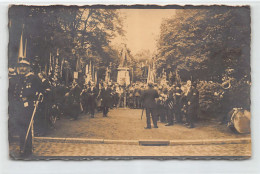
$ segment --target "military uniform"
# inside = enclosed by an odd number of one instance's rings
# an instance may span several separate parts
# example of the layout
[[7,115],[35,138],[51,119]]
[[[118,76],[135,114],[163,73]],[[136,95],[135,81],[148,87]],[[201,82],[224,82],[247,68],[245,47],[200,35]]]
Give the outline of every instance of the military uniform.
[[27,138],[27,141],[25,142],[26,135],[31,119],[37,97],[41,91],[38,90],[41,89],[41,84],[39,79],[31,72],[25,75],[19,75],[19,78],[16,84],[15,91],[15,100],[13,104],[15,105],[15,112],[14,114],[16,118],[16,124],[18,128],[19,132],[20,144],[20,150],[22,154],[26,155],[30,155],[32,152],[32,132],[31,128]]

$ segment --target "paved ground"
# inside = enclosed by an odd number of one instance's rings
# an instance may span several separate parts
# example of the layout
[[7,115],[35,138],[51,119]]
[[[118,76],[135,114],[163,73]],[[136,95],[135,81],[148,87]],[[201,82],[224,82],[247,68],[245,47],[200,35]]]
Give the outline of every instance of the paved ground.
[[[37,156],[251,156],[251,144],[237,144],[215,145],[195,145],[163,146],[147,146],[129,145],[107,144],[85,144],[67,143],[45,142],[35,143],[34,148],[34,155]],[[14,156],[17,156],[18,148],[17,144],[12,146],[14,149],[11,150]]]
[[235,138],[241,138],[250,137],[250,135],[235,134],[228,128],[224,125],[219,125],[215,122],[211,121],[202,121],[195,124],[196,128],[192,129],[188,129],[182,125],[176,125],[168,127],[164,126],[166,123],[158,123],[159,128],[155,129],[145,130],[144,128],[146,125],[145,112],[142,121],[140,117],[142,111],[139,109],[114,109],[109,112],[108,117],[102,117],[101,113],[96,114],[96,117],[91,119],[89,115],[84,115],[80,116],[78,120],[74,121],[70,121],[67,117],[57,121],[56,126],[56,130],[53,130],[45,136],[52,137],[81,138],[109,139],[116,140],[128,140],[151,139],[171,140],[178,139],[212,139]]
[[[192,129],[189,129],[182,125],[176,125],[168,127],[164,126],[165,123],[158,123],[159,129],[144,130],[144,126],[146,126],[145,115],[143,116],[143,120],[140,120],[141,110],[119,109],[115,109],[110,111],[107,118],[102,117],[101,113],[96,114],[96,118],[92,118],[88,115],[81,115],[78,120],[72,121],[68,118],[62,118],[56,122],[56,130],[52,130],[45,136],[49,137],[66,138],[108,139],[111,140],[141,140],[145,139],[150,140],[173,140],[177,141],[202,140],[235,139],[246,138],[250,138],[250,135],[235,134],[223,125],[219,125],[215,122],[211,121],[201,121],[196,124],[196,128]],[[247,156],[251,156],[251,143],[235,144],[220,144],[188,145],[158,146],[145,146],[137,145],[115,144],[88,144],[76,142],[67,143],[67,142],[48,141],[44,142],[39,141],[35,141],[34,146],[34,156],[38,157],[59,156],[143,156]],[[19,157],[19,148],[16,141],[10,144],[10,155],[14,157]]]

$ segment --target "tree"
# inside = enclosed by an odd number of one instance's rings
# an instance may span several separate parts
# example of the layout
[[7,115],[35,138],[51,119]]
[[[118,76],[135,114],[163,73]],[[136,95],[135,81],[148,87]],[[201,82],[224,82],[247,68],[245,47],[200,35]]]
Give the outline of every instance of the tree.
[[168,71],[173,71],[177,69],[182,70],[186,76],[182,78],[188,79],[192,76],[197,79],[216,80],[220,80],[226,69],[230,68],[235,69],[237,78],[241,78],[246,75],[250,75],[250,51],[250,15],[248,7],[231,7],[219,6],[206,9],[191,9],[177,10],[176,15],[172,18],[164,21],[161,26],[161,34],[158,44],[159,54],[158,61],[159,67],[163,67]]
[[35,56],[40,57],[38,64],[42,67],[48,65],[50,53],[55,56],[58,49],[59,51],[60,58],[64,58],[69,63],[71,68],[75,70],[76,60],[80,57],[83,62],[88,62],[91,60],[99,67],[108,66],[110,62],[116,62],[117,57],[110,44],[110,40],[117,35],[123,35],[124,33],[120,16],[118,10],[114,9],[102,9],[86,7],[70,6],[69,7],[63,6],[50,6],[46,7],[36,6],[12,6],[9,10],[9,23],[13,23],[9,27],[10,34],[9,55],[9,65],[13,67],[17,59],[19,39],[22,31],[24,36],[28,41],[28,57],[30,57],[32,62],[36,61]]

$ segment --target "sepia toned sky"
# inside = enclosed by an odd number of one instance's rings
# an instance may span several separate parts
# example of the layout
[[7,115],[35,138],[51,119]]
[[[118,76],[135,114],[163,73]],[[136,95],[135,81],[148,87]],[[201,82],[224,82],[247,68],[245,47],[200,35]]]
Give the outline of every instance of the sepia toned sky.
[[120,43],[126,43],[128,48],[130,49],[134,56],[139,50],[145,49],[149,49],[152,53],[155,51],[156,47],[156,41],[159,37],[160,31],[160,27],[161,23],[164,18],[168,18],[175,15],[175,9],[121,9],[120,11],[123,16],[125,17],[124,22],[124,30],[126,31],[125,36],[125,38],[116,38],[113,42]]

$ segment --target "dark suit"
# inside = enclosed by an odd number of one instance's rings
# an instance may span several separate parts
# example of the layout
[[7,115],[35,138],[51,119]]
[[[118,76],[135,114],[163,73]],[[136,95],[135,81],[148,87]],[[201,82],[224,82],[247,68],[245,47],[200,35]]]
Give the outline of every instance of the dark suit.
[[198,101],[199,99],[199,93],[197,89],[193,87],[192,86],[187,96],[189,104],[188,103],[187,119],[187,123],[188,123],[190,127],[194,127],[193,121],[194,123],[194,118],[198,117],[197,116],[198,109],[199,105]]
[[90,112],[92,118],[94,117],[94,113],[97,105],[96,98],[98,94],[98,91],[96,87],[91,87],[87,89],[87,102],[88,108]]
[[111,92],[112,92],[110,88],[105,89],[104,87],[102,90],[101,88],[101,92],[100,95],[102,100],[101,105],[103,109],[103,116],[106,117],[108,113],[109,109],[109,106],[110,108],[112,102],[111,97]]
[[174,106],[175,112],[175,121],[179,123],[183,122],[182,121],[181,108],[182,110],[182,96],[183,94],[181,89],[177,89],[179,90],[176,90],[175,95],[175,108]]
[[155,112],[156,105],[155,98],[157,98],[159,97],[158,92],[154,89],[150,88],[146,90],[145,90],[142,97],[143,105],[143,106],[146,110],[147,127],[148,128],[152,127],[151,126],[150,115],[152,116],[152,119],[154,127],[157,127],[157,118]]
[[78,117],[80,113],[80,96],[81,90],[78,84],[76,86],[72,87],[71,91],[70,92],[70,104],[71,104],[70,109],[71,111],[70,110],[71,117],[75,119],[75,121]]

